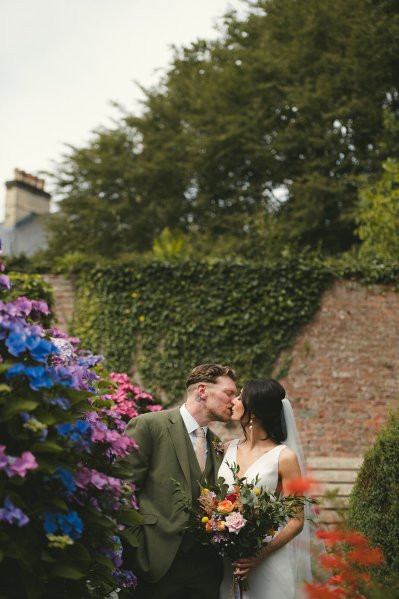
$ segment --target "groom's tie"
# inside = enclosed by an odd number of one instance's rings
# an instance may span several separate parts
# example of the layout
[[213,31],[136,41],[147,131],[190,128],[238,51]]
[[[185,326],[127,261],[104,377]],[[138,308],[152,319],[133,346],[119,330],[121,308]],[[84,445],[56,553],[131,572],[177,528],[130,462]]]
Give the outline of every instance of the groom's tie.
[[195,451],[201,472],[203,472],[205,468],[205,443],[206,441],[204,428],[199,427],[195,430],[196,438],[196,447]]

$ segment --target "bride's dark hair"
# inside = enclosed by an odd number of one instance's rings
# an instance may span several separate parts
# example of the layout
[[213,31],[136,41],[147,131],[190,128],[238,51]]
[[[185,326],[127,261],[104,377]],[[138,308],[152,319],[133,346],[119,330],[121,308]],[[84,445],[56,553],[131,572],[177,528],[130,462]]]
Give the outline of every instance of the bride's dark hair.
[[270,439],[279,444],[283,442],[287,437],[287,433],[282,402],[286,395],[285,390],[278,381],[271,379],[257,379],[247,381],[242,389],[241,396],[244,412],[240,422],[247,439],[246,428],[250,421],[252,415],[258,420]]

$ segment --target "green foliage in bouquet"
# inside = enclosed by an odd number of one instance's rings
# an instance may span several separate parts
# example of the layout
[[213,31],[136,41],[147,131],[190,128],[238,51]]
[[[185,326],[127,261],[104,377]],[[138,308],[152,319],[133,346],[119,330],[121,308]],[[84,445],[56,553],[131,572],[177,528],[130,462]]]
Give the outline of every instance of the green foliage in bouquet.
[[390,580],[399,593],[399,589],[399,516],[399,411],[390,415],[387,425],[381,430],[374,444],[366,453],[350,498],[349,511],[349,525],[367,536],[372,543],[382,549],[385,559],[385,563],[380,570],[380,579],[386,581]]
[[233,473],[235,481],[234,491],[230,489],[224,478],[219,478],[216,485],[211,485],[207,488],[201,487],[201,493],[197,505],[193,505],[184,493],[180,484],[176,483],[176,488],[182,503],[189,516],[187,528],[193,532],[202,544],[211,546],[221,555],[227,557],[232,561],[245,557],[256,556],[271,540],[279,528],[286,523],[288,519],[298,517],[306,503],[315,503],[314,499],[298,495],[278,495],[259,485],[259,477],[252,482],[248,482],[246,478],[239,478],[239,467],[233,463],[230,467]]

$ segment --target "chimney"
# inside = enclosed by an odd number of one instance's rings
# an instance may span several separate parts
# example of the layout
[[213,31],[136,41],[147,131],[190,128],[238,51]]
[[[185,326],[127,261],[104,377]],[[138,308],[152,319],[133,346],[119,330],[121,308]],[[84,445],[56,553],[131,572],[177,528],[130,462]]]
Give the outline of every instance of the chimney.
[[14,179],[6,182],[5,218],[4,222],[4,226],[8,228],[13,228],[20,220],[29,215],[40,215],[49,213],[51,196],[44,190],[45,184],[45,180],[17,168],[14,171]]

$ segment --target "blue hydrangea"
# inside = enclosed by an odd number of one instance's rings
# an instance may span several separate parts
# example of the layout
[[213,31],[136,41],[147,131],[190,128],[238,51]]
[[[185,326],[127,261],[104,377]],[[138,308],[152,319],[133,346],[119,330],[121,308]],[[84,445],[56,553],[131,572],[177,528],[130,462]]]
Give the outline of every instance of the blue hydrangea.
[[26,346],[30,353],[33,359],[38,362],[47,363],[49,355],[53,355],[59,351],[57,347],[50,341],[35,335],[27,338]]
[[50,389],[54,384],[45,368],[42,366],[26,366],[21,363],[17,363],[12,366],[7,370],[6,374],[6,378],[9,379],[15,376],[25,375],[28,378],[31,389],[36,391],[45,388]]
[[67,469],[63,467],[58,467],[56,470],[56,474],[68,492],[72,492],[76,490],[76,485],[75,478],[71,472]]
[[48,404],[56,406],[60,408],[65,411],[69,410],[71,406],[71,402],[66,398],[58,397],[54,397],[52,398],[48,398],[47,400]]
[[91,434],[92,430],[89,422],[85,420],[78,420],[74,423],[65,423],[56,425],[56,429],[60,435],[67,438],[77,447],[89,453],[91,450],[92,441],[91,443]]
[[44,512],[43,517],[43,526],[46,534],[60,534],[69,536],[71,539],[75,540],[81,537],[83,530],[83,522],[76,511],[70,511],[66,514],[58,512],[52,512]]
[[18,357],[22,353],[26,350],[26,343],[27,339],[25,331],[13,330],[8,336],[5,342],[9,352],[13,355]]

